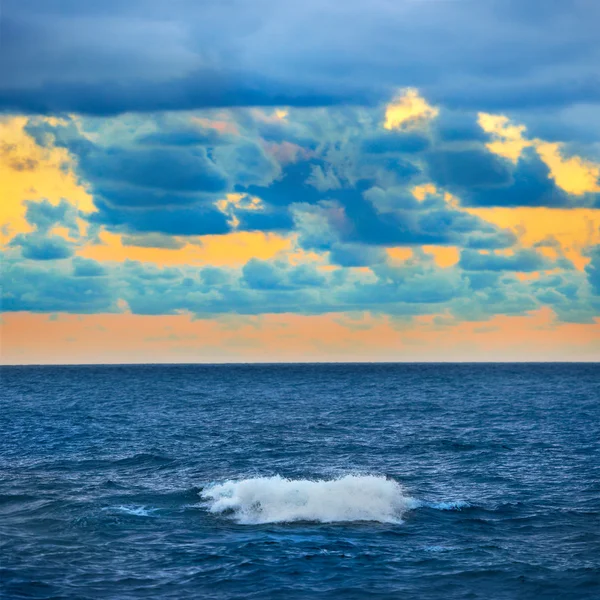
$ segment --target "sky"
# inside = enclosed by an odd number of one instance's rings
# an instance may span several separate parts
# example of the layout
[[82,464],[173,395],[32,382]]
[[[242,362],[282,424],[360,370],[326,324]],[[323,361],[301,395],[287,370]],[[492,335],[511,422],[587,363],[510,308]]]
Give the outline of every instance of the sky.
[[76,363],[350,361],[600,361],[600,41],[597,34],[600,6],[596,0],[360,0],[334,1],[208,0],[4,0],[1,25],[0,84],[0,227],[2,251],[2,362],[8,364]]

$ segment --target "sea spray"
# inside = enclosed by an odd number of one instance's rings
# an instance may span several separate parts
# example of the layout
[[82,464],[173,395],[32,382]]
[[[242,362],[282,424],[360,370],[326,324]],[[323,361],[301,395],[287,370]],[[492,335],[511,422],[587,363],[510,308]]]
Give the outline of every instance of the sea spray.
[[327,523],[337,522],[368,521],[387,523],[401,523],[403,513],[415,505],[415,501],[404,494],[399,482],[381,476],[367,475],[349,475],[332,480],[287,479],[280,476],[251,478],[239,480],[230,480],[208,486],[200,494],[211,513],[230,513],[241,524],[257,524],[302,521],[311,521]]

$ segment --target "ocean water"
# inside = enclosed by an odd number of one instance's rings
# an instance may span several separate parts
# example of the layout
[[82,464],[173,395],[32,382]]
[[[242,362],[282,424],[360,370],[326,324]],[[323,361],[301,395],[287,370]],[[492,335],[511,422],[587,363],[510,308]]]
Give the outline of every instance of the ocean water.
[[354,365],[2,367],[1,371],[0,442],[0,598],[88,598],[317,599],[600,598],[600,366],[596,364]]

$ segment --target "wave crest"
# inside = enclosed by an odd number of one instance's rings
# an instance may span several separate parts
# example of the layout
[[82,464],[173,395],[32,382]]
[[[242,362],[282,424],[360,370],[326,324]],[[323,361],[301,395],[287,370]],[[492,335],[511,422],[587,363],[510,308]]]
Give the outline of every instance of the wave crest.
[[400,484],[382,476],[349,475],[332,480],[291,480],[280,476],[252,478],[236,481],[230,480],[208,486],[200,494],[212,513],[231,513],[238,522],[245,524],[257,524],[302,521],[313,521],[326,523],[360,521],[372,521],[384,523],[402,523],[402,513],[414,506],[414,500],[404,495]]

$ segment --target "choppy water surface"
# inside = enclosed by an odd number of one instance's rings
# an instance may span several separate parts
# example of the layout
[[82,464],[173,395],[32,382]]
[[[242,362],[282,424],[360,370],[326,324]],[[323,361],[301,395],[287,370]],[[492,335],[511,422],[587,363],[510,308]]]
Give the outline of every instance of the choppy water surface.
[[447,598],[600,598],[600,367],[596,365],[355,365],[2,367],[0,459],[0,598],[282,598]]

